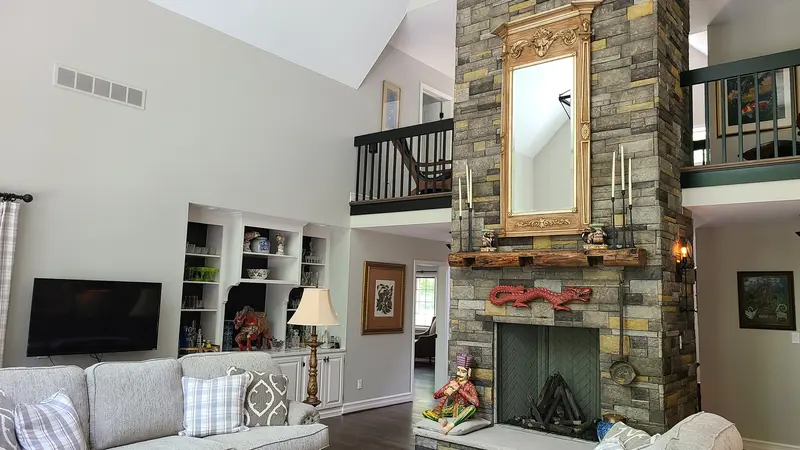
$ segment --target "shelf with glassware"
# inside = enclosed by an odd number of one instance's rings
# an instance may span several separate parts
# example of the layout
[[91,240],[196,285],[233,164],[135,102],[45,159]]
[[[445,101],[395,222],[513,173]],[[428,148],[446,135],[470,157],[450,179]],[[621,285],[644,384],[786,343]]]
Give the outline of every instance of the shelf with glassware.
[[[215,344],[220,341],[217,312],[220,304],[220,294],[219,283],[222,266],[221,252],[223,237],[223,227],[219,225],[189,221],[187,227],[183,285],[181,297],[179,328],[179,349],[200,348],[204,343]],[[179,355],[189,352],[184,350],[179,350]]]

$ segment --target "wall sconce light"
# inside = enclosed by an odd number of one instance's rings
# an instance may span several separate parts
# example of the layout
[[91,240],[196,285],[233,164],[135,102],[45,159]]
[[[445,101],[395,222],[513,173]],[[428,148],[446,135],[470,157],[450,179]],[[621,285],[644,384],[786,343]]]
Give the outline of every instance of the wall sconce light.
[[697,312],[693,307],[693,301],[690,305],[689,298],[689,294],[691,291],[691,280],[689,276],[690,272],[694,270],[693,251],[693,247],[691,241],[687,238],[679,236],[673,248],[673,255],[676,261],[676,273],[675,278],[676,282],[682,283],[679,299],[679,308],[681,312]]

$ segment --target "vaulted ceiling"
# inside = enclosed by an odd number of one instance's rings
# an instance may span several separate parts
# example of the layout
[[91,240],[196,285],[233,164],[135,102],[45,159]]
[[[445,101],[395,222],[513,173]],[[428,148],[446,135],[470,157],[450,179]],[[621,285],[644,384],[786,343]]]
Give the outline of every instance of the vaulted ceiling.
[[[394,36],[393,46],[437,69],[453,76],[455,52],[455,0],[307,0],[300,2],[281,0],[150,0],[151,2],[299,65],[354,88],[359,87],[386,46]],[[398,30],[408,13],[408,23]]]

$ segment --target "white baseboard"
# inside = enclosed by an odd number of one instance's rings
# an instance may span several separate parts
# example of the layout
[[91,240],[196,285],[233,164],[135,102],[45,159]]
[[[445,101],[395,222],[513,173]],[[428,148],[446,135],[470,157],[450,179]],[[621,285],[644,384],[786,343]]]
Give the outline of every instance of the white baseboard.
[[800,446],[790,445],[757,440],[749,439],[743,439],[744,445],[744,450],[800,450]]
[[330,408],[322,410],[319,411],[320,417],[321,419],[325,419],[339,416],[343,414],[343,410],[342,407],[338,407],[340,408]]
[[352,402],[343,404],[342,413],[347,414],[364,410],[372,409],[410,402],[412,401],[412,392],[399,394]]

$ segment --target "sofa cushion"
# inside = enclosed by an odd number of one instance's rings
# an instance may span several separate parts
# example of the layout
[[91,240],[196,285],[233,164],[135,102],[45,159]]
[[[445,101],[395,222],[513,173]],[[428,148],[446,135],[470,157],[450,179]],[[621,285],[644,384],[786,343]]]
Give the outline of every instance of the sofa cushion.
[[17,438],[23,448],[33,450],[88,450],[86,438],[81,429],[77,413],[70,399],[63,391],[61,390],[42,402],[31,404],[16,404],[15,409],[15,425]]
[[[491,422],[485,419],[475,418],[464,421],[449,431],[448,435],[456,436],[465,435],[484,428],[491,426]],[[425,418],[416,423],[414,427],[441,433],[443,427],[438,422]]]
[[207,450],[236,450],[234,447],[218,442],[197,438],[182,436],[171,436],[160,438],[112,448],[115,450]]
[[658,435],[652,436],[644,431],[633,428],[622,422],[617,422],[608,431],[602,439],[602,443],[618,441],[622,445],[625,450],[639,450],[647,448],[658,438]]
[[75,366],[54,366],[50,367],[31,368],[29,367],[0,369],[0,389],[7,393],[15,404],[25,403],[27,404],[40,402],[51,396],[56,392],[63,389],[65,394],[69,397],[79,417],[82,431],[84,436],[88,435],[89,425],[89,404],[88,400],[86,378],[82,369]]
[[137,362],[102,362],[85,369],[90,407],[90,439],[92,448],[100,450],[132,443],[177,434],[182,428],[183,420],[183,398],[181,384],[182,373],[180,363],[174,359],[162,359]]
[[221,377],[227,375],[227,369],[232,366],[254,371],[278,374],[282,373],[277,363],[266,352],[242,352],[202,353],[187,355],[178,360],[182,366],[184,376],[195,378],[206,379]]
[[320,422],[320,414],[316,408],[308,404],[292,400],[288,400],[288,408],[287,425],[306,425]]
[[231,434],[210,436],[204,439],[227,444],[238,450],[319,450],[329,446],[328,428],[321,424],[310,425],[275,427],[261,427],[253,428],[246,432]]
[[7,450],[16,450],[19,448],[16,436],[14,414],[15,405],[11,399],[4,391],[0,390],[0,448]]
[[285,375],[244,370],[240,368],[232,367],[228,369],[228,375],[244,374],[247,378],[247,387],[244,408],[244,425],[248,427],[286,425],[288,410],[287,390],[288,379]]

